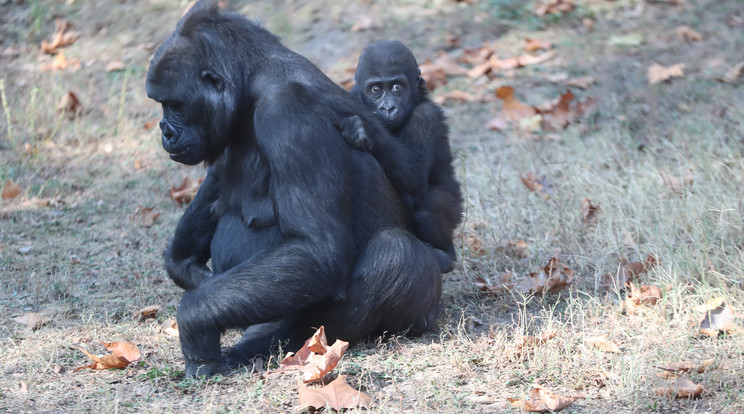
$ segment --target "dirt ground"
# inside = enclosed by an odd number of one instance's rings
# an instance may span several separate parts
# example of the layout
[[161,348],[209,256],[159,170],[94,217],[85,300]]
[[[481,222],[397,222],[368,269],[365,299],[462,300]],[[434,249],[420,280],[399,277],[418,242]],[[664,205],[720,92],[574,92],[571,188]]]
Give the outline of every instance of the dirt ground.
[[[744,58],[744,7],[740,0],[408,1],[230,1],[228,7],[260,23],[339,82],[348,81],[362,48],[374,40],[395,38],[407,43],[421,64],[445,54],[457,60],[486,45],[503,66],[479,76],[452,75],[431,94],[442,103],[449,120],[456,170],[465,194],[465,220],[455,234],[459,257],[456,270],[444,277],[443,314],[435,330],[419,338],[397,337],[351,348],[330,376],[346,375],[350,385],[371,395],[376,405],[370,412],[520,412],[506,400],[528,394],[535,383],[563,395],[580,396],[565,412],[663,412],[736,413],[744,411],[744,290],[744,78],[734,69]],[[170,198],[171,188],[204,175],[203,167],[185,167],[170,161],[160,145],[159,106],[146,98],[144,84],[149,58],[187,8],[187,1],[146,0],[0,0],[0,183],[5,191],[18,184],[19,195],[0,199],[0,412],[298,412],[300,381],[296,376],[265,374],[282,355],[210,380],[186,380],[178,339],[160,324],[174,317],[181,292],[164,273],[161,254],[185,207]],[[617,275],[628,262],[644,262],[650,254],[658,262],[637,275],[636,284],[659,287],[663,296],[653,305],[628,310],[625,289],[602,287],[607,274]],[[141,359],[123,370],[75,370],[91,362],[79,348],[104,356],[103,342],[130,341],[142,351]],[[526,295],[519,284],[541,270],[553,256],[572,270],[574,282],[557,293]],[[704,389],[696,398],[674,398],[679,391],[657,394],[675,380],[659,378],[659,366],[686,360],[697,366],[712,359],[707,369],[682,374]],[[512,86],[519,102],[553,109],[491,129],[488,122],[509,118],[509,108],[495,93],[502,86]],[[549,104],[568,90],[587,106],[558,127],[546,122],[557,112]],[[56,19],[68,21],[77,39],[46,54],[40,44],[54,39]],[[655,62],[665,67],[684,63],[680,76],[650,85],[648,70]],[[712,337],[699,333],[700,321],[720,304],[724,310]],[[551,42],[548,51],[525,52],[525,37]],[[143,321],[134,314],[148,305],[161,305],[156,318]],[[544,57],[539,63],[508,66],[503,61],[520,56]],[[590,340],[604,335],[620,349],[607,353]],[[573,5],[561,13],[539,13],[540,5]],[[32,312],[44,320],[30,327],[16,319]],[[537,346],[523,346],[527,334],[547,339]],[[582,215],[582,200],[590,198],[594,216]],[[513,287],[497,289],[510,273]],[[522,181],[534,173],[533,192]],[[458,61],[468,71],[475,65]]]

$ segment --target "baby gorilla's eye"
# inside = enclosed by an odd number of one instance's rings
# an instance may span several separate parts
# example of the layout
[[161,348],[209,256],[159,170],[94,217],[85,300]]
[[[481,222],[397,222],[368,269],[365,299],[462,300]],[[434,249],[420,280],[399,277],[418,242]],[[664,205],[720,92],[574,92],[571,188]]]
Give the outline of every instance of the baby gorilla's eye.
[[402,91],[403,87],[402,84],[399,84],[397,83],[392,86],[392,91],[397,92],[398,92]]
[[378,85],[372,85],[370,89],[371,92],[377,94],[381,92],[382,90],[382,88]]

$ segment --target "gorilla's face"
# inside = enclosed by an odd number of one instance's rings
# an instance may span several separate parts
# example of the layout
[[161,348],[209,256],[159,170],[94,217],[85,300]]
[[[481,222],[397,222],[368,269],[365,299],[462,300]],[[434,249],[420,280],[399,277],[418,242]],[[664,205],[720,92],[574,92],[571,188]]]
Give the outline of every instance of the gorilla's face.
[[415,99],[414,95],[417,85],[412,85],[404,73],[393,73],[386,76],[372,76],[364,79],[363,89],[363,93],[365,104],[375,112],[379,118],[390,130],[394,130],[403,125],[410,115],[412,108],[412,104]]
[[223,78],[199,64],[204,60],[182,47],[177,47],[178,42],[170,38],[156,53],[151,63],[146,82],[147,95],[162,105],[163,117],[160,123],[163,147],[174,161],[189,165],[195,165],[202,161],[213,162],[220,156],[227,144],[223,137],[229,136],[233,110],[231,103],[235,101],[226,94]]

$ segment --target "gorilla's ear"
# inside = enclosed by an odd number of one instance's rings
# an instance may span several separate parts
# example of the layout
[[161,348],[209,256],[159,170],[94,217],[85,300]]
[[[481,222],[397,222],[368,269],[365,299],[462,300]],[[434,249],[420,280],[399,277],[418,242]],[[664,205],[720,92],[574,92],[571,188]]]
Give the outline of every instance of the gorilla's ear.
[[224,89],[224,82],[221,76],[209,70],[204,70],[201,74],[201,78],[209,83],[213,86],[219,91],[222,92]]

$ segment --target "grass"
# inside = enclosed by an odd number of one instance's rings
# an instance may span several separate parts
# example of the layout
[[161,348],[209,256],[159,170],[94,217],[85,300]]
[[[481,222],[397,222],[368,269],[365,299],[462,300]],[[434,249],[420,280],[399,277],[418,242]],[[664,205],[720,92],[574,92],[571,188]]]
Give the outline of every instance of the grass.
[[[290,7],[297,15],[272,12],[272,3],[231,1],[231,7],[281,33],[289,45],[338,77],[365,45],[382,37],[405,39],[421,61],[435,57],[449,34],[461,37],[464,48],[495,40],[502,58],[520,54],[524,36],[553,40],[557,57],[541,65],[498,74],[493,80],[453,78],[445,88],[477,93],[510,84],[521,100],[534,105],[550,100],[566,88],[545,79],[555,73],[594,76],[597,82],[586,90],[572,89],[578,99],[597,98],[597,112],[563,130],[529,136],[516,130],[496,132],[483,127],[501,104],[476,102],[447,104],[456,169],[466,198],[466,217],[456,236],[460,259],[457,269],[444,277],[443,315],[436,330],[419,338],[395,337],[366,343],[350,349],[334,372],[347,375],[350,385],[371,394],[378,406],[372,412],[516,412],[505,399],[525,394],[535,382],[564,395],[584,395],[567,412],[739,412],[744,410],[744,342],[740,336],[700,337],[694,328],[703,315],[698,307],[719,296],[740,313],[744,313],[744,201],[740,187],[744,179],[744,87],[711,80],[738,62],[744,41],[738,21],[744,21],[738,2],[688,1],[683,9],[656,2],[585,0],[576,12],[538,19],[530,3],[502,0],[471,5],[412,1],[331,5],[320,14],[301,4]],[[143,306],[161,304],[159,322],[174,316],[181,293],[163,272],[161,254],[183,210],[168,198],[169,187],[204,174],[202,169],[175,165],[160,149],[158,129],[144,126],[160,116],[160,109],[144,95],[144,77],[153,45],[168,36],[185,5],[135,2],[36,2],[0,5],[0,60],[2,112],[0,116],[0,178],[20,184],[23,195],[0,203],[0,412],[292,412],[298,404],[298,378],[262,372],[280,357],[204,381],[184,379],[180,345],[153,321],[140,322],[131,315]],[[496,283],[508,271],[518,280],[541,269],[554,254],[577,273],[573,288],[545,297],[525,296],[515,291],[485,296],[474,284],[479,277]],[[623,292],[597,290],[601,277],[628,262],[643,260],[651,253],[660,264],[642,276],[642,283],[662,287],[664,299],[631,315],[622,312]],[[653,366],[685,359],[696,363],[713,357],[714,368],[689,376],[707,389],[700,400],[679,400],[655,395],[654,388],[664,385]],[[63,52],[82,61],[82,69],[51,72],[40,69],[53,58],[39,55],[39,41],[53,38],[54,16],[70,19],[81,37]],[[102,356],[102,342],[134,341],[144,353],[141,361],[121,371],[74,371],[88,362],[77,346]],[[686,77],[649,87],[646,68],[652,64],[687,63]],[[518,177],[529,171],[545,178],[550,194],[548,201],[527,190]],[[60,99],[70,90],[81,98],[82,112],[72,119],[56,109]],[[40,312],[52,321],[34,332],[11,319],[27,312]],[[620,345],[622,354],[603,353],[587,344],[586,339],[605,334]],[[584,226],[579,208],[584,197],[602,208],[597,225]],[[381,29],[351,33],[347,29],[362,15],[370,14],[383,21]],[[703,33],[702,42],[685,44],[674,36],[674,29],[683,23]],[[661,173],[680,178],[690,173],[694,181],[677,194],[664,184]],[[555,334],[545,345],[520,351],[521,336]],[[646,41],[638,45],[611,46],[609,39],[640,33]],[[135,212],[148,206],[161,214],[151,227],[144,226]],[[530,247],[526,258],[515,253],[508,243],[522,239]],[[126,70],[108,73],[105,64],[121,59]],[[594,30],[587,32],[580,21],[586,16],[596,20]]]

